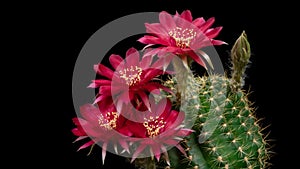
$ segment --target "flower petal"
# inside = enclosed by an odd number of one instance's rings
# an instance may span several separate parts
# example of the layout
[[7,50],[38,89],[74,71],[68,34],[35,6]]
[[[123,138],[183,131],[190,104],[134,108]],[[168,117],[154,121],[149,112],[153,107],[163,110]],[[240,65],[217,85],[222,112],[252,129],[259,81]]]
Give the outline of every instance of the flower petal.
[[156,69],[163,69],[161,70],[166,71],[167,68],[170,63],[174,57],[175,55],[171,53],[164,53],[164,55],[163,56],[159,56],[159,58],[151,67],[155,68]]
[[197,55],[194,51],[189,51],[188,54],[190,57],[200,65],[204,67],[206,70],[207,68],[205,62],[203,61],[201,57]]
[[105,158],[106,156],[107,142],[104,142],[102,146],[102,164],[104,165]]
[[120,144],[122,148],[123,148],[129,153],[130,153],[128,144],[127,143],[124,139],[120,138],[119,141]]
[[111,90],[112,90],[111,86],[100,86],[99,89],[98,93],[102,95],[111,95]]
[[90,88],[98,88],[103,85],[111,85],[111,81],[110,80],[100,79],[95,79],[97,80],[92,80],[92,83],[87,87]]
[[130,96],[129,92],[130,93],[127,89],[127,91],[123,91],[118,98],[120,100],[127,104],[131,101],[129,96]]
[[183,147],[179,144],[177,144],[176,147],[183,155],[184,153],[184,156],[187,156],[186,152]]
[[94,141],[90,140],[90,141],[86,143],[79,147],[80,148],[76,151],[80,151],[80,150],[88,147],[94,144]]
[[208,28],[212,26],[215,21],[215,19],[216,18],[212,17],[210,18],[201,26],[200,30],[203,32],[205,32]]
[[112,54],[109,58],[110,63],[114,69],[118,69],[117,68],[120,64],[121,63],[123,62],[123,58],[122,57],[118,55]]
[[221,25],[220,27],[212,28],[207,30],[205,33],[206,36],[211,39],[212,38],[214,38],[219,34],[223,27]]
[[82,140],[86,138],[88,138],[88,136],[80,136],[75,140],[72,142],[74,143],[78,141]]
[[153,144],[152,143],[151,148],[153,152],[155,157],[156,157],[157,161],[159,161],[161,154],[160,147],[160,143],[155,143],[157,144]]
[[198,52],[207,62],[212,69],[214,69],[212,62],[210,58],[204,51],[200,50],[198,50]]
[[143,37],[138,39],[138,41],[144,44],[156,44],[165,45],[165,46],[169,45],[168,41],[165,40],[161,38],[153,37],[155,36],[146,35],[144,36]]
[[155,23],[149,24],[150,23],[145,23],[146,31],[147,33],[154,34],[162,38],[164,38],[168,36],[167,32],[166,31],[163,26],[159,23]]
[[219,45],[228,44],[226,42],[218,40],[214,40],[214,39],[210,42],[214,45]]
[[153,55],[144,55],[140,63],[140,68],[141,66],[142,70],[146,70],[145,69],[150,67],[153,57]]
[[131,162],[132,163],[144,149],[145,149],[147,145],[145,144],[141,144],[135,151],[132,157]]
[[100,113],[99,109],[91,104],[86,104],[80,107],[80,112],[82,116],[88,123],[92,123],[94,121],[98,122],[96,121],[98,121],[98,117],[100,114]]
[[203,17],[199,17],[201,18],[196,18],[192,23],[199,28],[205,23],[205,21]]
[[192,22],[193,18],[192,17],[190,10],[186,10],[182,12],[180,16],[181,16],[181,18],[185,19],[190,22]]
[[144,85],[144,89],[145,89],[150,92],[154,94],[158,94],[157,95],[161,94],[159,90],[158,91],[159,87],[156,82],[151,82],[149,83],[148,83]]
[[185,137],[189,135],[194,132],[194,130],[188,129],[181,129],[177,132],[176,136],[183,137]]
[[112,78],[114,74],[114,72],[110,69],[102,64],[97,64],[99,65],[94,65],[94,68],[96,72],[102,76],[109,78],[107,79],[112,79]]
[[126,62],[128,67],[133,66],[139,66],[139,61],[140,57],[139,53],[136,49],[132,47],[133,48],[128,49],[126,53]]
[[150,104],[148,97],[144,91],[139,91],[138,94],[142,100],[144,104],[147,108],[150,112],[151,111]]
[[141,82],[145,83],[150,81],[154,79],[153,78],[163,74],[163,71],[159,69],[151,69],[153,68],[145,70],[145,72],[143,78],[142,77]]
[[86,136],[86,133],[85,132],[81,132],[83,131],[78,129],[79,128],[75,128],[71,130],[74,135],[77,136]]
[[168,13],[164,11],[160,13],[159,16],[159,20],[161,24],[167,31],[171,30],[176,27],[176,25],[171,15]]

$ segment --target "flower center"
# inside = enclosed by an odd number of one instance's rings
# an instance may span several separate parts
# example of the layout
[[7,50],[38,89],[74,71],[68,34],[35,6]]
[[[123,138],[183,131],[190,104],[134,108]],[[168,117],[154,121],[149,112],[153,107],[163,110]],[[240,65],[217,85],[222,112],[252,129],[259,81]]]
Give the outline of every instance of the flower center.
[[117,127],[117,123],[116,123],[119,116],[117,113],[118,112],[107,112],[107,115],[106,113],[105,117],[101,114],[98,118],[98,122],[100,126],[106,128],[104,129],[110,130],[115,129]]
[[154,117],[150,116],[149,119],[145,118],[143,119],[145,120],[143,124],[147,131],[147,133],[148,137],[153,138],[158,135],[159,135],[161,129],[165,127],[166,122],[162,119],[164,118],[159,118],[159,116]]
[[192,29],[184,28],[186,29],[184,29],[180,27],[176,27],[168,32],[169,35],[174,38],[175,42],[176,42],[176,46],[182,48],[182,49],[190,46],[191,40],[195,38],[197,33]]
[[130,66],[130,68],[126,68],[122,70],[119,71],[120,77],[121,78],[125,80],[127,85],[132,86],[136,83],[140,81],[141,79],[140,77],[142,73],[142,68],[141,68],[137,66],[133,67],[135,66]]

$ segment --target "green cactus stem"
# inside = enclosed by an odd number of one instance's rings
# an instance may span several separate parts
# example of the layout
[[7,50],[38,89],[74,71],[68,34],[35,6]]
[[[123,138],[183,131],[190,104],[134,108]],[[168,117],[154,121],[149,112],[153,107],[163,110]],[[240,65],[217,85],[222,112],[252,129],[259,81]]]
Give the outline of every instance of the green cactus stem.
[[[267,168],[268,164],[269,154],[268,145],[264,137],[263,130],[259,123],[259,119],[255,118],[254,110],[251,103],[247,98],[247,94],[242,90],[236,91],[231,88],[231,82],[229,78],[218,75],[212,75],[209,78],[208,76],[194,78],[198,84],[203,84],[199,87],[200,109],[199,107],[196,121],[193,127],[194,133],[186,139],[187,140],[181,144],[185,144],[187,148],[188,157],[182,158],[180,163],[172,163],[174,155],[170,155],[171,164],[171,168],[177,169],[181,168],[221,169],[219,168],[230,169],[242,168],[261,169]],[[223,109],[219,107],[223,105]]]
[[[248,95],[243,89],[245,72],[250,56],[250,46],[245,32],[243,32],[234,45],[231,51],[231,56],[233,68],[231,79],[223,75],[213,75],[193,78],[195,85],[190,85],[189,90],[197,92],[199,103],[192,103],[188,105],[191,108],[197,109],[197,113],[193,118],[196,116],[195,122],[192,128],[195,132],[180,144],[186,146],[187,157],[181,158],[179,163],[172,163],[175,159],[175,155],[170,155],[171,164],[170,168],[179,169],[189,168],[198,169],[234,169],[238,168],[257,169],[266,169],[269,165],[268,161],[270,157],[269,145],[266,140],[263,130],[259,123],[259,119],[255,117],[253,105],[248,99]],[[176,89],[176,79],[172,79],[165,84],[173,89]],[[174,153],[174,151],[169,153]]]

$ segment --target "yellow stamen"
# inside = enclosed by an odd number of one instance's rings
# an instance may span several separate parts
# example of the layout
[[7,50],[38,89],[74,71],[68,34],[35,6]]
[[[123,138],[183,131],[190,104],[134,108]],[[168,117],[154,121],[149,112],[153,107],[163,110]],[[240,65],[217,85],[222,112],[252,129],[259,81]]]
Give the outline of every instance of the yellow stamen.
[[106,128],[107,130],[111,130],[116,128],[117,126],[117,120],[119,116],[117,113],[118,112],[107,112],[106,117],[105,119],[103,116],[103,115],[98,116],[98,124],[102,127]]
[[141,68],[137,66],[133,67],[135,66],[130,66],[130,68],[126,68],[122,70],[119,71],[120,77],[121,78],[123,78],[126,82],[127,85],[132,86],[136,83],[140,81],[141,79],[140,77],[142,73],[142,68]]
[[173,37],[176,42],[176,46],[177,46],[183,49],[184,48],[190,47],[190,45],[191,41],[195,38],[197,34],[193,29],[189,29],[187,28],[183,29],[180,27],[176,27],[168,32],[169,36]]

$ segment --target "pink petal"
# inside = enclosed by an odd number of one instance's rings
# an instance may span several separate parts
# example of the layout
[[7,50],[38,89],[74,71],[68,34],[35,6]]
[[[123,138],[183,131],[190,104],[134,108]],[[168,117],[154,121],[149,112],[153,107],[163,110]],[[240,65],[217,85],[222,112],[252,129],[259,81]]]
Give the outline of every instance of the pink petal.
[[187,53],[189,54],[188,55],[195,61],[200,65],[204,67],[206,70],[207,68],[205,62],[203,61],[201,57],[196,54],[195,52],[191,51]]
[[161,49],[157,48],[149,48],[151,49],[147,48],[149,49],[145,49],[143,57],[150,56],[154,57],[154,55],[156,55],[159,51]]
[[100,96],[96,99],[94,104],[98,103],[97,104],[99,108],[101,114],[102,112],[102,114],[107,112],[114,111],[113,109],[115,108],[113,102],[112,97],[110,96],[106,96],[102,95]]
[[125,142],[122,138],[118,140],[120,141],[119,142],[123,149],[124,148],[129,154],[129,147],[126,141]]
[[127,66],[139,66],[139,62],[140,58],[139,52],[136,49],[132,47],[133,48],[128,49],[126,53],[126,60]]
[[84,139],[89,137],[87,136],[82,136],[78,137],[75,141],[74,139],[73,143]]
[[171,165],[170,162],[169,156],[167,151],[165,149],[163,153],[165,157],[165,160],[169,166]]
[[143,144],[141,144],[135,151],[132,157],[131,162],[132,163],[138,156],[145,148],[147,145]]
[[118,99],[122,101],[127,104],[130,102],[129,91],[127,90],[128,91],[123,91],[119,97]]
[[151,80],[153,80],[153,78],[163,74],[163,71],[159,69],[149,69],[145,70],[145,72],[144,76],[141,80],[141,82],[147,82]]
[[163,69],[163,71],[165,71],[170,63],[173,59],[175,55],[170,53],[163,53],[165,54],[164,56],[160,56],[159,58],[151,67],[158,69]]
[[212,26],[212,25],[215,21],[215,19],[216,18],[212,17],[210,18],[201,26],[200,30],[203,32],[205,32],[208,28]]
[[180,141],[175,140],[177,141],[174,140],[168,139],[163,141],[165,142],[163,143],[174,146],[180,143],[178,142]]
[[138,39],[138,41],[144,44],[157,44],[164,45],[166,46],[170,44],[165,40],[161,38],[153,37],[155,36],[146,35],[142,37],[143,38]]
[[171,108],[171,106],[172,106],[170,101],[168,100],[170,99],[161,99],[157,104],[153,104],[152,106],[153,112],[155,112],[157,117],[158,116],[165,118],[163,119],[166,119],[169,112]]
[[71,130],[74,135],[77,136],[86,136],[86,133],[83,132],[77,128],[75,128]]
[[98,121],[98,117],[100,114],[100,113],[99,109],[91,104],[86,104],[80,107],[80,112],[84,119],[85,119],[89,122]]
[[79,118],[75,117],[76,118],[72,118],[73,123],[77,126],[81,126],[80,121],[79,123]]
[[148,33],[154,34],[159,36],[160,37],[164,38],[165,37],[168,35],[166,31],[163,26],[159,23],[155,23],[149,24],[150,23],[145,23],[146,31]]
[[176,27],[176,25],[171,15],[168,13],[164,11],[160,13],[159,16],[159,20],[161,24],[167,31],[171,30]]
[[213,40],[210,42],[214,45],[219,45],[228,44],[226,42],[218,40]]
[[214,38],[219,34],[223,27],[219,26],[221,27],[219,27],[208,29],[205,33],[205,34],[209,39]]
[[175,134],[180,137],[185,137],[189,135],[194,132],[194,130],[188,129],[179,129],[181,130],[177,132],[179,133]]
[[159,148],[160,144],[161,143],[157,143],[152,145],[151,146],[151,150],[152,148],[155,158],[156,156],[157,161],[159,161],[161,155],[160,146]]
[[160,91],[156,89],[159,89],[157,83],[153,82],[149,83],[147,83],[144,87],[146,90],[154,94],[158,94],[159,96],[160,92]]
[[116,108],[118,112],[119,113],[120,113],[123,107],[123,103],[125,103],[120,99],[117,100]]
[[144,70],[148,68],[149,68],[153,58],[153,55],[144,55],[141,61],[140,65],[143,71]]
[[176,147],[183,155],[184,153],[184,156],[187,156],[186,152],[183,147],[179,144],[177,144]]
[[161,48],[160,53],[159,51],[159,56],[169,54],[167,53],[176,54],[180,53],[181,50],[182,49],[176,46],[166,46],[168,47]]
[[183,18],[190,22],[192,22],[193,19],[191,14],[190,10],[186,10],[181,13],[181,18]]
[[176,27],[179,27],[183,29],[192,29],[196,30],[197,28],[196,26],[192,24],[193,23],[181,17],[174,16],[174,20],[176,25],[178,26]]
[[130,130],[134,135],[134,137],[142,138],[146,138],[147,137],[146,134],[146,129],[143,125],[142,123],[139,123],[131,121],[128,120],[126,124]]
[[92,80],[92,83],[87,87],[90,88],[97,88],[103,85],[111,85],[111,81],[109,80],[102,79],[98,79],[96,80]]
[[161,145],[161,147],[162,153],[168,152],[167,151],[167,150],[165,146]]
[[94,141],[90,140],[90,141],[84,144],[80,147],[79,148],[77,151],[81,151],[80,150],[88,147],[94,144]]
[[185,117],[185,113],[183,112],[178,112],[174,110],[172,110],[170,114],[174,116],[175,115],[177,116],[171,118],[176,118],[176,120],[172,122],[172,126],[171,124],[170,128],[177,128],[180,124],[181,126],[181,124],[183,121]]
[[94,100],[93,104],[96,104],[102,100],[104,100],[105,96],[106,97],[108,96],[100,95]]
[[105,158],[106,156],[107,142],[104,142],[102,146],[102,164],[104,165]]
[[123,62],[123,58],[122,57],[118,55],[112,54],[109,58],[109,60],[114,69],[118,69],[117,68],[120,64],[121,63]]
[[104,95],[111,95],[111,91],[112,89],[111,88],[113,87],[109,86],[103,86],[105,85],[99,87],[99,92],[97,93]]
[[205,21],[203,17],[199,18],[196,18],[192,23],[199,28],[205,23]]
[[112,70],[101,64],[97,65],[95,65],[94,68],[97,73],[103,76],[109,78],[107,79],[112,79],[112,78],[114,74],[114,72]]
[[146,92],[141,91],[139,92],[138,93],[138,94],[147,108],[150,112],[151,110],[150,105],[148,97],[145,93]]

